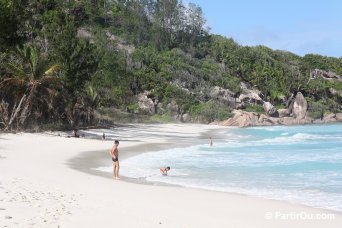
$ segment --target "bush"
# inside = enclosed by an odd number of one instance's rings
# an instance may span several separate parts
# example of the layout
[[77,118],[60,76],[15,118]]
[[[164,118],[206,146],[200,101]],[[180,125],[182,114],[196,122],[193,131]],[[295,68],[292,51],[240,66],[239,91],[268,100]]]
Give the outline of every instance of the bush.
[[171,115],[171,113],[166,113],[162,115],[157,114],[152,116],[151,116],[150,120],[151,122],[164,123],[174,123],[176,122],[174,118]]
[[277,104],[279,105],[275,105],[275,107],[277,110],[282,109],[286,109],[286,106],[282,104]]
[[228,89],[235,93],[237,93],[241,92],[240,84],[240,80],[236,77],[234,77],[230,75],[224,75],[219,82],[218,80],[218,85],[226,89]]
[[234,114],[232,113],[230,109],[219,108],[217,118],[220,121],[226,120],[234,116]]
[[41,131],[64,131],[68,129],[69,127],[69,125],[65,123],[61,122],[49,122],[51,123],[46,123],[40,124],[39,128],[40,128]]
[[322,117],[323,116],[325,111],[327,107],[324,105],[323,101],[320,100],[316,101],[310,98],[306,98],[306,99],[308,103],[308,116],[314,119],[318,119]]
[[259,114],[264,114],[265,112],[262,106],[260,105],[256,105],[250,104],[246,106],[245,111],[250,112],[255,112]]
[[319,119],[323,116],[323,112],[317,111],[313,112],[308,112],[308,116],[313,119]]
[[230,118],[232,115],[231,110],[227,107],[223,107],[219,104],[218,104],[213,101],[210,101],[205,103],[201,103],[194,105],[190,108],[190,115],[194,118],[198,117],[199,116],[203,116],[208,122],[212,122],[216,120],[224,120]]
[[127,106],[127,112],[131,113],[135,113],[135,114],[139,113],[139,105],[137,103],[133,103],[128,105]]

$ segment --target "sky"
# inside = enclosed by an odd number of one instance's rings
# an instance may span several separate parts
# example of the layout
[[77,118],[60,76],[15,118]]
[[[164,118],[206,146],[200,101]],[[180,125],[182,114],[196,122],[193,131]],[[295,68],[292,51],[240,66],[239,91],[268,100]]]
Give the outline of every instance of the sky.
[[254,46],[255,45],[264,45],[273,49],[286,50],[302,56],[310,53],[338,57],[342,57],[342,0],[189,0],[185,0],[184,3],[192,2],[200,6],[202,9],[211,33],[233,38],[237,42],[242,45]]

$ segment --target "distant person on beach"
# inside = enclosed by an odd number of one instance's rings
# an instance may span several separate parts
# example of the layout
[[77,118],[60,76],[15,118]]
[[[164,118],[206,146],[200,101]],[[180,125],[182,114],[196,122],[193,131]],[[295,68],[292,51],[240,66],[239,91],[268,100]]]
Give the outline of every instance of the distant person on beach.
[[119,141],[117,140],[115,140],[114,145],[111,150],[110,153],[110,154],[112,158],[113,163],[113,167],[114,179],[118,180],[120,179],[119,176],[119,159],[118,161],[119,155],[118,147],[119,145]]
[[77,132],[79,131],[76,129],[75,128],[72,132],[72,137],[79,138],[80,137]]
[[166,176],[167,175],[169,170],[170,170],[170,167],[169,166],[167,167],[160,168],[160,171],[162,175]]
[[102,135],[102,140],[105,140],[106,137],[104,132]]
[[213,146],[213,142],[211,137],[209,137],[209,145],[212,146]]

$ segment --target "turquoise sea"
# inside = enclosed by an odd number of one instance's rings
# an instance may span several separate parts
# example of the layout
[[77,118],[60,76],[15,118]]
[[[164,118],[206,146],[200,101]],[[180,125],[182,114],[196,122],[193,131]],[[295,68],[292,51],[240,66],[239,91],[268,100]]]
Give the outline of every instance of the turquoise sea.
[[[145,153],[128,159],[121,162],[121,174],[126,177],[145,179],[149,182],[160,182],[210,190],[245,194],[273,199],[284,200],[320,208],[342,211],[342,124],[333,124],[331,125],[280,126],[270,127],[256,127],[241,129],[229,127],[224,134],[224,139],[214,143],[213,148],[206,144],[183,148],[176,148],[157,152]],[[158,169],[163,166],[172,166],[168,176],[161,176]]]

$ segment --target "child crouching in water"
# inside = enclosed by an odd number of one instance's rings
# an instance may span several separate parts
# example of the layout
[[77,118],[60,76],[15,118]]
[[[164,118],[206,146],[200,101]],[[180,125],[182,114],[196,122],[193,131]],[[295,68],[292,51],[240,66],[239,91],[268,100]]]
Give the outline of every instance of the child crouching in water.
[[160,171],[162,175],[166,176],[167,175],[169,170],[170,170],[170,167],[169,166],[167,167],[160,168]]

